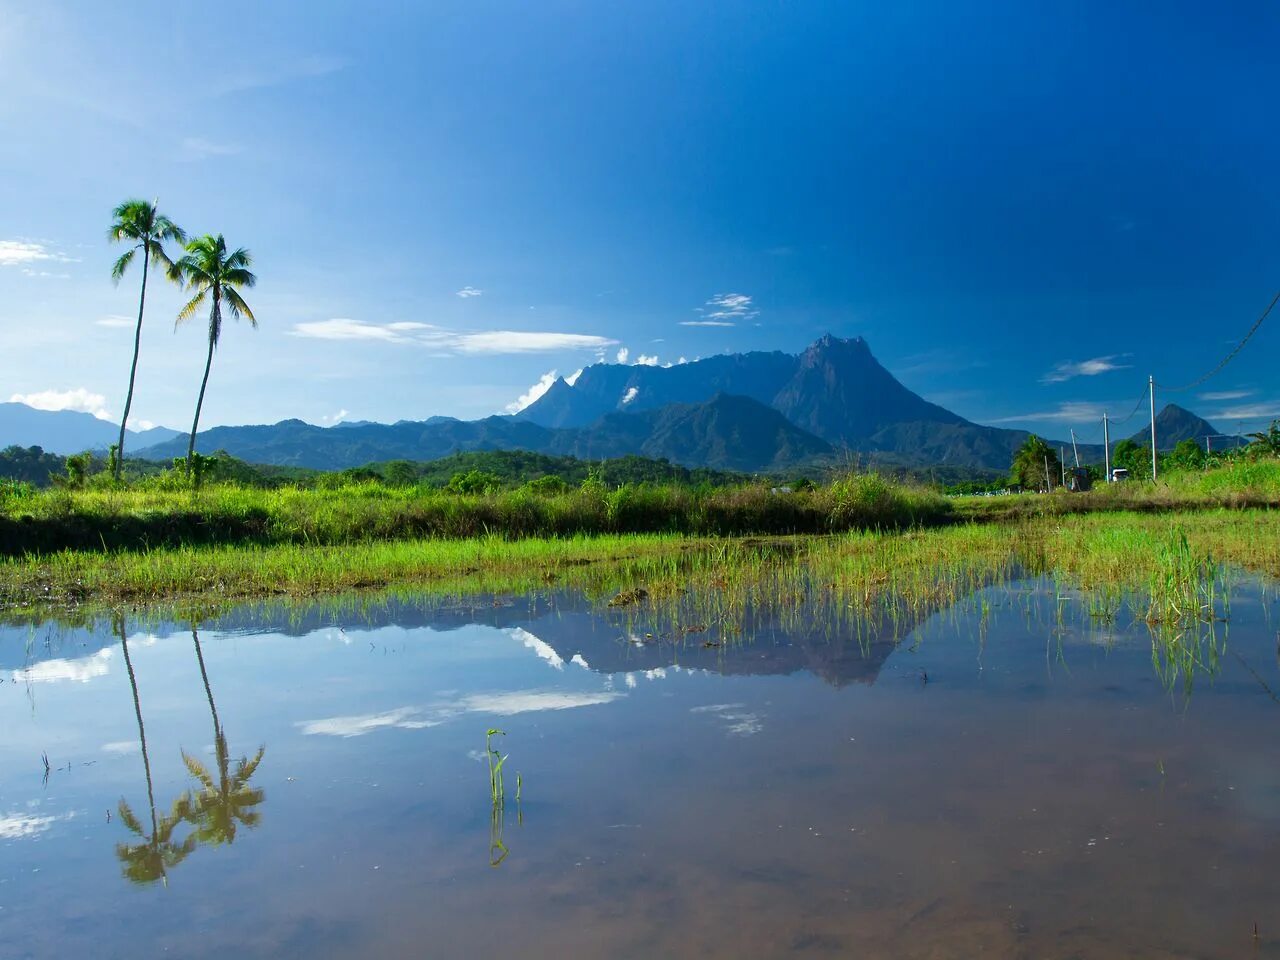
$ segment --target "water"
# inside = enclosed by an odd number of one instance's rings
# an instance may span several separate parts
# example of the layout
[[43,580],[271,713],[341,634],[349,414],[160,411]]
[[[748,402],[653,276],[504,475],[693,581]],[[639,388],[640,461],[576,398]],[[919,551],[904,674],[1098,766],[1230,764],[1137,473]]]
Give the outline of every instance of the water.
[[[275,607],[238,609],[200,626],[198,646],[187,624],[103,620],[89,628],[11,624],[0,629],[0,942],[4,957],[661,957],[1280,957],[1280,910],[1275,875],[1280,839],[1280,691],[1274,599],[1258,584],[1239,585],[1216,636],[1217,666],[1169,683],[1154,666],[1148,627],[1091,619],[1080,597],[1058,598],[1052,584],[1026,582],[988,590],[957,608],[850,623],[815,615],[747,618],[741,637],[715,626],[672,642],[660,623],[569,595],[484,599],[460,606],[402,599],[365,611]],[[494,818],[483,751],[488,727],[504,728],[506,803]],[[160,843],[147,844],[153,829],[132,684],[118,632],[124,632],[144,725]],[[221,784],[229,800],[201,805],[198,772]],[[238,783],[239,760],[262,760]],[[219,758],[214,713],[228,747]]]

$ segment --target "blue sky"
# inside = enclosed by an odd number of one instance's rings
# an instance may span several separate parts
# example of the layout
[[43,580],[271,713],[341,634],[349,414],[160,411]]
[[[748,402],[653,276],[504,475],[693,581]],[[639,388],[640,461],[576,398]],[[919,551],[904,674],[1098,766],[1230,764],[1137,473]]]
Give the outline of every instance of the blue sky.
[[[128,196],[152,197],[190,232],[218,232],[253,251],[261,283],[246,295],[262,326],[227,328],[215,362],[202,424],[481,416],[501,411],[552,370],[566,375],[600,357],[663,362],[755,348],[797,352],[823,332],[865,336],[878,357],[912,388],[968,417],[1064,435],[1072,424],[1089,436],[1103,407],[1123,417],[1145,387],[1147,373],[1173,386],[1201,375],[1244,333],[1280,285],[1280,134],[1272,120],[1279,75],[1280,8],[1273,4],[735,3],[220,3],[217,31],[180,3],[0,2],[0,396],[119,414],[127,377],[138,276],[110,285],[109,209]],[[188,424],[204,356],[200,323],[173,331],[180,294],[157,283],[149,297],[135,417],[180,428]],[[1228,369],[1196,391],[1166,396],[1233,427],[1280,415],[1277,315]]]

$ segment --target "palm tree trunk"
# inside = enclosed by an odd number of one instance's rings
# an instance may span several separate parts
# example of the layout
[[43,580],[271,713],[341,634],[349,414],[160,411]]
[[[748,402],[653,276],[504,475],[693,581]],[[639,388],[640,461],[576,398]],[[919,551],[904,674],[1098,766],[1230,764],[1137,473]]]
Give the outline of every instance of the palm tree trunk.
[[150,249],[148,244],[144,244],[143,250],[144,254],[142,283],[132,362],[128,387],[121,423],[114,467],[114,479],[118,482],[121,476],[127,420],[129,416],[134,389],[140,348],[140,340],[144,309]]
[[192,636],[201,673],[215,729],[215,744],[221,735],[220,721],[216,712],[216,708],[202,653],[202,649],[196,628],[192,627]]
[[121,641],[123,654],[132,691],[135,713],[139,732],[141,752],[143,759],[152,829],[151,838],[155,837],[158,831],[158,825],[155,804],[152,778],[144,726],[135,674],[128,650],[124,618],[120,616],[116,621],[117,633]]
[[196,437],[201,410],[206,389],[216,342],[214,332],[218,327],[220,319],[220,305],[219,300],[215,294],[212,312],[207,359],[199,394],[189,441],[187,464],[188,473],[191,474]]

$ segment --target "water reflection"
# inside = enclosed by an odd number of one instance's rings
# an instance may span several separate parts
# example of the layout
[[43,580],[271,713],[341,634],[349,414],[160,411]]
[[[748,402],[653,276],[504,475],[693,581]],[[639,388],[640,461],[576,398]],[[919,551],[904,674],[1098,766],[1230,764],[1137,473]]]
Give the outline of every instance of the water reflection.
[[[260,746],[252,759],[242,756],[233,764],[210,683],[198,632],[193,624],[191,634],[213,724],[215,767],[213,771],[183,749],[179,752],[196,789],[185,790],[171,802],[168,814],[158,813],[151,762],[136,674],[129,650],[127,626],[123,613],[113,614],[113,632],[120,642],[132,694],[145,779],[150,831],[123,796],[116,805],[119,819],[140,842],[116,844],[115,851],[125,878],[140,885],[160,881],[167,886],[169,871],[187,859],[199,847],[233,843],[240,825],[251,830],[261,822],[261,813],[256,808],[264,802],[266,792],[250,783],[264,756],[266,745]],[[184,826],[188,832],[178,836]]]

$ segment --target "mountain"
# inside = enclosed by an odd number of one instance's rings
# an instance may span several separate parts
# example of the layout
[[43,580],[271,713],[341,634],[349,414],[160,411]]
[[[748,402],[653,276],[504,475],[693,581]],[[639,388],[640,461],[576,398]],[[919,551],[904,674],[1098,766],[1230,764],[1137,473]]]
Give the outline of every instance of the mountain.
[[[1173,449],[1180,441],[1190,439],[1203,446],[1206,436],[1221,436],[1221,432],[1209,422],[1188,410],[1174,404],[1168,404],[1156,415],[1156,437],[1158,447],[1163,450]],[[1138,431],[1129,439],[1140,445],[1150,445],[1150,426]]]
[[[770,471],[832,453],[829,444],[793,426],[777,412],[749,398],[719,394],[701,404],[676,404],[640,413],[608,414],[590,427],[551,429],[509,416],[494,416],[473,422],[434,417],[432,421],[322,428],[294,419],[271,425],[213,428],[200,434],[199,447],[205,451],[222,450],[250,462],[328,469],[342,469],[390,459],[433,460],[461,451],[513,449],[594,459],[637,455],[689,466],[748,472]],[[141,455],[155,460],[184,455],[185,444],[180,438],[142,450]]]
[[687,404],[707,401],[719,393],[750,398],[766,406],[794,373],[796,357],[781,353],[752,352],[745,354],[720,355],[689,363],[666,367],[601,363],[585,368],[571,387],[563,378],[558,379],[544,395],[515,417],[548,427],[583,427],[593,424],[607,414],[617,412],[633,413],[657,409],[674,403]]
[[989,472],[1006,470],[1014,452],[1027,437],[1026,432],[979,425],[926,400],[907,388],[876,360],[864,338],[841,339],[827,334],[797,356],[774,352],[718,356],[670,367],[651,367],[599,364],[584,369],[572,386],[562,379],[516,417],[549,427],[592,424],[608,413],[635,413],[676,403],[699,403],[721,393],[748,397],[773,409],[803,431],[839,449],[868,454],[868,462],[910,467],[944,465]]
[[[119,439],[119,426],[86,413],[74,411],[52,411],[40,410],[21,403],[0,403],[0,448],[16,445],[23,447],[39,446],[49,453],[68,455],[87,450],[105,450]],[[127,430],[126,453],[129,457],[142,448],[180,436],[179,432],[162,426],[143,431]]]
[[[601,363],[585,368],[572,382],[558,378],[538,400],[516,415],[465,421],[444,417],[384,424],[359,422],[324,428],[293,420],[271,425],[214,428],[202,434],[199,447],[207,452],[223,449],[250,462],[335,470],[389,459],[431,460],[467,451],[515,450],[592,459],[633,455],[665,459],[683,466],[746,472],[777,472],[853,462],[898,471],[938,470],[950,477],[1004,474],[1027,432],[976,424],[912,392],[879,363],[863,338],[841,339],[827,334],[797,356],[772,351],[722,355],[668,367]],[[1157,418],[1161,442],[1171,448],[1178,440],[1217,432],[1210,423],[1172,405]],[[158,459],[182,455],[186,445],[177,440],[133,452]],[[1101,447],[1079,447],[1081,463],[1101,461]],[[1049,441],[1071,457],[1070,443]]]

